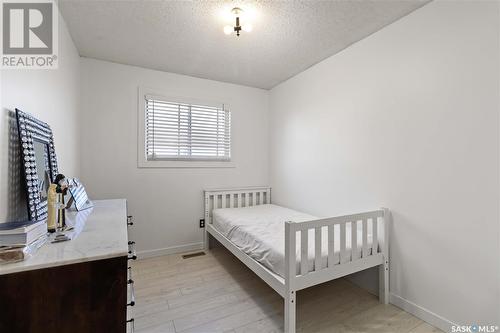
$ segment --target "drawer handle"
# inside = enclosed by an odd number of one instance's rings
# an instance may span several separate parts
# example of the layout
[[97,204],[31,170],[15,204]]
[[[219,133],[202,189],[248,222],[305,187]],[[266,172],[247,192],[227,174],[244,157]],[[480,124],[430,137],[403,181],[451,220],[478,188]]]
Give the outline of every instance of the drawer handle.
[[133,333],[135,330],[135,322],[134,318],[132,318],[128,320],[127,319],[126,323],[130,323],[131,327],[131,328],[130,332]]
[[131,216],[127,216],[127,224],[128,226],[132,226],[133,225],[133,221],[131,220],[133,220],[133,216],[129,215]]
[[129,306],[134,306],[135,304],[135,293],[133,280],[131,284],[130,282],[130,302],[126,305]]
[[134,252],[135,252],[135,242],[133,241],[129,241],[128,244],[128,253],[131,254]]
[[[127,270],[127,279],[128,283],[133,283],[132,277],[132,272],[131,267],[128,267]],[[130,282],[131,280],[132,282]]]
[[128,253],[129,254],[128,259],[136,260],[137,258],[135,246],[135,242],[131,243],[133,244],[129,244],[129,248]]

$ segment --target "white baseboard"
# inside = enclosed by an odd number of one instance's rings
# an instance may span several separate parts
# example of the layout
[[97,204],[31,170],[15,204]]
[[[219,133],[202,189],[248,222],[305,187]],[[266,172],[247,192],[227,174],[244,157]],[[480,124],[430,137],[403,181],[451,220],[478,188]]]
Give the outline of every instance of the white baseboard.
[[171,247],[158,249],[139,251],[137,253],[138,258],[141,259],[159,256],[186,252],[199,250],[203,249],[203,241],[198,243],[194,243]]
[[445,332],[450,332],[451,326],[456,324],[451,321],[420,306],[397,295],[390,293],[390,303],[417,317],[430,324],[440,329]]

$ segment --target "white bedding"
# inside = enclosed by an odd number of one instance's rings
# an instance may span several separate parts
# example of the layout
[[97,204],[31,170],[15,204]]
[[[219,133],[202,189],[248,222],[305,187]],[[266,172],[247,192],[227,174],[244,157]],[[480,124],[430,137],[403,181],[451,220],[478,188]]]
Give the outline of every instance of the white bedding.
[[[213,226],[240,249],[252,258],[280,276],[284,277],[284,238],[285,234],[284,225],[285,221],[301,222],[318,218],[310,215],[272,204],[267,204],[248,207],[216,209],[213,212]],[[309,271],[314,271],[315,241],[314,229],[310,229],[308,235],[308,265]],[[320,261],[321,268],[326,268],[328,259],[328,238],[327,227],[322,227],[322,257]],[[334,253],[334,264],[338,264],[340,260],[340,228],[337,224],[335,228]],[[300,270],[300,233],[297,233],[296,243],[297,255],[297,275]],[[357,237],[358,243],[358,258],[362,245],[362,225],[358,222],[358,233]],[[346,247],[350,252],[351,246],[350,224],[346,224],[347,235],[346,240]],[[368,227],[368,241],[371,253],[372,236],[370,223]],[[343,263],[350,259],[343,258]]]

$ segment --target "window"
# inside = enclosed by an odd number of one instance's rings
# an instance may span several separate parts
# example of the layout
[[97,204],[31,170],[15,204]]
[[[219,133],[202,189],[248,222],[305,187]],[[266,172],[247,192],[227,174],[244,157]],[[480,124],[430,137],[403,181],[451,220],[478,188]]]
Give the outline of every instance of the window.
[[165,98],[149,95],[144,95],[145,122],[144,126],[145,136],[145,155],[146,161],[230,161],[231,153],[231,113],[224,106],[204,105],[200,103],[186,103],[170,101]]

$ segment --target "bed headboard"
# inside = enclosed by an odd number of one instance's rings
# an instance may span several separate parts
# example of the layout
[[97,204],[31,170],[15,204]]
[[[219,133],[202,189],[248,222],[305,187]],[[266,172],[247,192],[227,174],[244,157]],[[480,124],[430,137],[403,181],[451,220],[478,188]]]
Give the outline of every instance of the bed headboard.
[[206,223],[212,223],[212,210],[218,208],[235,208],[246,207],[264,204],[271,204],[271,188],[263,186],[264,187],[249,187],[237,188],[215,189],[208,189],[204,191],[205,203],[205,210],[204,214]]

